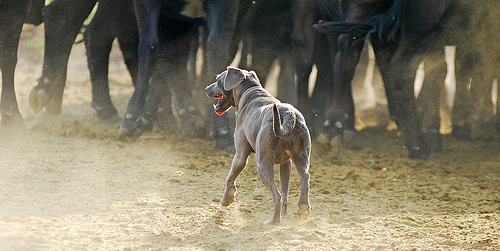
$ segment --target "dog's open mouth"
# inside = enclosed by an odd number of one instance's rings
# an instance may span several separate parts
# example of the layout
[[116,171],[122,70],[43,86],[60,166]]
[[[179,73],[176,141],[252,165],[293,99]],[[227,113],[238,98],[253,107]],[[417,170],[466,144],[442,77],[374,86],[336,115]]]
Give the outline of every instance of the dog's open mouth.
[[218,94],[213,98],[217,98],[218,100],[218,102],[217,103],[213,105],[215,111],[218,116],[223,115],[226,111],[227,110],[221,111],[219,111],[221,102],[222,102],[224,97],[223,96],[222,94]]

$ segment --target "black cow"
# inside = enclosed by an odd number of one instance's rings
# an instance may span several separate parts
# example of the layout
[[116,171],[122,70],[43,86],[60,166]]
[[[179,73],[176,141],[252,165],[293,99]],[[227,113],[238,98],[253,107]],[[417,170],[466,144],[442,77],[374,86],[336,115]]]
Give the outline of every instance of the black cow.
[[0,2],[0,52],[1,60],[0,64],[2,73],[2,91],[0,105],[1,123],[5,125],[12,125],[16,126],[24,123],[21,114],[20,114],[15,93],[14,82],[14,75],[17,62],[17,54],[20,36],[22,29],[24,23],[28,23],[38,25],[42,23],[41,10],[45,3],[45,0],[5,0]]
[[[44,9],[44,19],[46,23],[45,38],[46,47],[42,75],[37,86],[30,92],[30,107],[37,112],[45,107],[48,112],[55,113],[61,113],[62,94],[66,79],[67,62],[72,45],[85,19],[95,5],[96,0],[86,0],[82,1],[70,0],[54,0]],[[231,60],[229,50],[230,43],[235,25],[239,0],[226,0],[220,1],[210,0],[203,2],[201,8],[207,15],[206,21],[208,34],[206,41],[207,71],[207,76],[212,76],[224,70]],[[136,93],[141,93],[140,102],[132,101],[128,110],[128,120],[126,115],[122,124],[122,131],[124,136],[131,132],[140,132],[142,126],[135,127],[145,121],[137,122],[138,116],[153,116],[149,114],[143,114],[139,115],[138,111],[142,111],[142,107],[135,107],[145,100],[144,90],[140,90]],[[216,144],[222,149],[232,145],[232,137],[227,116],[214,118],[212,128],[219,128],[212,134],[216,139]],[[112,116],[115,112],[107,100],[110,95],[100,97],[99,101],[95,98],[93,103],[94,107],[102,111],[103,117]],[[200,4],[202,1],[175,1],[160,1],[172,7],[176,11],[181,11],[176,4]],[[103,58],[93,54],[94,51],[100,52],[91,48],[88,52],[95,58],[102,58],[97,60],[91,59],[92,62],[103,62]],[[181,88],[168,88],[166,94],[177,91],[184,92]],[[99,84],[102,88],[96,88],[95,95],[100,90],[105,90],[105,85]],[[138,76],[136,82],[147,83],[142,77]],[[153,97],[153,101],[148,104],[153,106],[157,99]],[[178,17],[170,16],[171,21]],[[140,84],[142,89],[148,85]],[[180,102],[184,102],[182,98],[178,95]],[[159,70],[159,74],[166,73]],[[160,76],[152,78],[158,80]],[[110,109],[101,109],[103,107],[107,107]],[[171,55],[174,59],[177,55]],[[179,110],[178,114],[184,112]],[[147,46],[142,48],[147,50]],[[103,76],[101,81],[105,81]],[[136,117],[134,122],[132,117]],[[189,119],[190,115],[186,115]]]
[[[152,127],[159,100],[167,90],[171,92],[181,125],[181,129],[184,134],[192,134],[205,129],[200,113],[194,103],[192,96],[191,88],[187,88],[187,65],[191,41],[198,36],[198,27],[203,24],[201,3],[195,2],[184,2],[149,0],[135,0],[134,4],[139,30],[139,70],[135,90],[128,103],[127,110],[120,127],[120,137],[125,137],[135,134],[139,134]],[[155,73],[159,81],[151,81]]]
[[[175,76],[166,88],[170,90],[181,121],[186,123],[181,126],[185,134],[201,130],[202,126],[199,119],[199,114],[190,97],[190,88],[185,85],[184,74],[180,74],[185,69],[169,70],[168,68],[181,67],[185,66],[189,51],[187,46],[194,36],[200,23],[200,18],[193,18],[189,13],[189,6],[199,6],[198,10],[206,12],[206,23],[208,34],[206,41],[207,76],[211,76],[223,70],[230,63],[231,55],[229,50],[235,27],[239,0],[215,1],[163,1],[136,1],[135,4],[140,36],[139,53],[139,73],[135,91],[131,98],[127,107],[127,111],[120,128],[122,136],[140,133],[151,121],[149,115],[155,104],[146,99],[149,88],[163,88],[154,83],[148,88],[147,82],[151,77],[154,66],[161,62],[156,62],[159,58],[157,53],[163,53],[167,56],[161,60],[167,65],[167,70],[160,73]],[[216,138],[216,147],[224,149],[232,148],[232,134],[227,116],[213,117],[211,134]],[[165,42],[185,45],[185,48],[176,47],[175,51],[167,47]],[[154,27],[160,27],[160,31],[155,31]]]
[[[417,103],[414,97],[413,86],[415,67],[423,59],[429,66],[434,65],[426,79],[435,82],[427,86],[437,86],[436,82],[443,83],[446,67],[441,55],[442,63],[438,63],[434,60],[425,61],[436,56],[420,58],[416,56],[441,54],[444,46],[448,41],[438,35],[448,17],[453,16],[452,12],[457,1],[443,1],[427,0],[423,1],[383,0],[378,1],[352,0],[340,2],[345,23],[326,23],[315,25],[318,29],[328,32],[341,32],[346,34],[340,36],[339,41],[340,51],[336,58],[335,99],[329,112],[327,121],[328,131],[337,133],[345,128],[354,127],[354,112],[350,100],[350,84],[362,45],[361,41],[369,34],[376,54],[377,62],[384,80],[389,103],[390,113],[397,121],[405,136],[405,145],[409,152],[409,158],[427,159],[431,156],[433,141],[440,142],[439,125],[436,121],[436,116],[431,116],[430,122],[423,126],[417,112]],[[438,105],[430,105],[431,109],[438,109]],[[429,132],[425,136],[424,131]]]
[[[84,33],[84,38],[88,59],[88,64],[92,85],[92,106],[96,109],[98,118],[105,120],[116,120],[118,116],[109,96],[108,73],[109,53],[111,49],[113,40],[117,38],[128,69],[135,83],[137,72],[137,59],[138,31],[132,7],[126,1],[118,0],[101,0],[94,16]],[[93,0],[76,1],[72,0],[54,0],[44,8],[43,17],[45,24],[45,51],[42,75],[37,86],[30,92],[29,103],[33,111],[38,112],[45,106],[48,112],[57,114],[61,112],[62,97],[66,79],[68,59],[76,37],[81,29],[84,21],[89,15],[97,1]]]
[[133,84],[136,82],[138,69],[138,45],[139,41],[137,24],[132,6],[127,1],[119,0],[100,0],[95,14],[90,23],[85,29],[83,36],[86,49],[88,65],[92,87],[92,107],[96,110],[98,118],[103,120],[118,121],[119,119],[117,111],[111,101],[109,93],[108,73],[109,57],[113,42],[116,37],[123,55],[124,61],[132,78]]

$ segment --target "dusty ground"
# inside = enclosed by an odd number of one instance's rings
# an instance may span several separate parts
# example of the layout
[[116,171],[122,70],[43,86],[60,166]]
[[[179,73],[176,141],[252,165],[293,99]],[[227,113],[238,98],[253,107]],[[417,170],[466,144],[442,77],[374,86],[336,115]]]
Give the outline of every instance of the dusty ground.
[[[42,38],[40,31],[31,36],[28,31],[22,43],[16,79],[16,87],[22,113],[25,118],[26,129],[0,127],[0,250],[299,250],[500,250],[500,143],[498,139],[490,141],[457,142],[449,136],[444,137],[444,151],[433,155],[430,161],[408,160],[397,133],[380,128],[369,128],[359,132],[357,145],[344,149],[338,157],[314,144],[311,160],[311,191],[312,216],[306,221],[300,222],[294,214],[298,195],[297,174],[292,174],[290,211],[278,226],[267,226],[262,223],[269,218],[272,210],[270,194],[258,180],[253,159],[237,181],[238,191],[235,203],[225,208],[218,204],[233,154],[212,149],[212,142],[207,139],[191,139],[172,134],[152,133],[133,141],[121,142],[116,139],[119,125],[99,122],[90,106],[90,86],[83,45],[76,45],[72,54],[62,115],[50,116],[43,112],[35,114],[29,110],[26,99],[29,91],[41,74]],[[133,89],[118,51],[113,51],[111,85],[114,101],[122,114]]]

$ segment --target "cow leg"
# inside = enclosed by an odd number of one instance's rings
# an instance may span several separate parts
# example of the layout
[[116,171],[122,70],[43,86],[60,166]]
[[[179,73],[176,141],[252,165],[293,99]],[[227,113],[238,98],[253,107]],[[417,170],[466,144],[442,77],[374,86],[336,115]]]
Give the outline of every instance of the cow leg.
[[88,64],[92,86],[92,106],[96,111],[99,119],[113,121],[119,120],[118,113],[111,100],[109,92],[108,74],[109,56],[114,38],[117,37],[128,69],[134,81],[136,80],[138,64],[137,60],[138,32],[134,14],[130,9],[129,3],[119,0],[109,0],[100,2],[98,9],[90,24],[86,29],[83,35],[87,52]]
[[[160,88],[158,97],[157,105],[156,116],[154,121],[157,129],[162,131],[175,132],[180,131],[180,128],[175,118],[172,108],[172,95],[170,89],[165,85],[159,85],[164,88]],[[160,74],[153,74],[152,81],[164,81],[164,77],[155,77]]]
[[348,35],[340,35],[338,41],[339,51],[336,56],[335,60],[334,77],[334,91],[333,102],[328,110],[326,120],[324,124],[324,128],[323,133],[331,137],[338,137],[342,139],[345,130],[355,132],[354,123],[354,104],[352,96],[352,91],[351,82],[354,76],[356,66],[359,61],[360,56],[364,43],[360,42],[352,43],[352,38]]
[[[248,45],[243,47],[249,48],[248,52],[250,53],[252,60],[251,64],[246,66],[240,65],[244,68],[254,70],[257,74],[263,86],[265,86],[268,77],[272,66],[274,61],[277,57],[279,50],[278,48],[269,48],[274,44],[268,40],[270,39],[263,39],[263,36],[257,34],[253,34],[249,39],[245,39],[244,43],[247,43]],[[245,59],[241,61],[246,61]]]
[[[326,118],[324,114],[333,98],[333,91],[334,85],[332,84],[334,79],[333,65],[332,61],[335,57],[337,53],[337,36],[316,35],[316,36],[322,38],[316,40],[316,44],[314,52],[314,61],[317,68],[317,75],[315,85],[311,96],[312,112],[309,117],[310,124],[308,123],[312,135],[317,135],[320,131]],[[324,53],[328,51],[331,53]]]
[[295,78],[295,66],[293,60],[292,50],[290,46],[288,46],[280,52],[278,56],[280,67],[280,72],[278,78],[277,89],[278,93],[277,94],[277,98],[283,102],[289,103],[295,105],[297,104],[297,90]]
[[401,120],[402,115],[398,115],[399,112],[396,98],[394,96],[394,85],[395,81],[393,76],[390,75],[390,61],[395,52],[397,48],[397,43],[382,43],[377,38],[372,38],[371,42],[373,46],[372,47],[376,56],[376,63],[382,77],[384,83],[384,87],[386,96],[388,103],[388,108],[391,120],[395,121],[398,127],[398,130],[403,131],[403,128]]
[[312,25],[316,22],[317,10],[317,6],[315,1],[298,0],[293,2],[292,0],[291,7],[293,27],[292,36],[292,51],[294,55],[297,86],[298,104],[298,109],[304,114],[312,114],[310,101],[308,93],[308,89],[309,77],[311,73],[314,62],[313,61],[313,56],[315,43],[316,33],[312,28]]
[[[0,57],[1,62],[0,63],[2,74],[2,85],[0,105],[1,122],[3,125],[16,126],[23,125],[23,120],[18,107],[15,91],[14,82],[14,75],[17,62],[17,55],[19,42],[19,38],[26,15],[26,8],[20,7],[13,7],[13,9],[4,10],[5,13],[0,23],[0,46],[1,50]],[[26,6],[28,1],[22,1],[26,3],[18,6]],[[12,7],[13,6],[9,5],[6,8]]]
[[188,83],[188,74],[186,66],[188,62],[190,49],[189,42],[198,35],[198,26],[189,25],[186,28],[186,33],[172,40],[166,42],[167,46],[165,56],[163,57],[166,61],[165,71],[168,73],[167,78],[168,89],[171,90],[173,105],[181,126],[181,130],[184,135],[200,136],[204,134],[204,122],[200,112],[193,98],[193,91],[194,83]]
[[446,77],[446,63],[444,59],[444,53],[436,53],[434,58],[427,58],[424,60],[425,74],[424,83],[417,101],[417,108],[422,124],[422,130],[424,134],[424,140],[433,150],[438,152],[442,151],[442,143],[441,136],[439,132],[440,128],[440,115],[439,111],[440,107],[439,103],[442,89],[444,88],[444,81]]
[[394,56],[391,61],[389,69],[391,75],[395,77],[394,88],[394,97],[399,111],[401,111],[397,114],[402,116],[402,124],[404,128],[405,142],[405,146],[409,152],[409,158],[414,159],[427,159],[430,157],[432,150],[425,142],[422,131],[421,123],[417,113],[416,99],[414,93],[414,75],[407,73],[416,71],[411,66],[411,60],[415,54],[408,46],[415,42],[408,37],[403,36]]
[[138,64],[139,53],[138,55],[139,37],[139,33],[136,18],[133,12],[130,8],[131,5],[124,3],[128,1],[116,0],[112,0],[117,4],[121,4],[117,19],[113,24],[115,25],[114,30],[117,31],[117,37],[120,48],[123,55],[124,61],[127,68],[132,79],[133,86],[135,86],[137,79],[139,63]]
[[472,134],[474,138],[479,138],[488,140],[493,137],[492,132],[494,132],[494,119],[492,97],[491,99],[493,76],[487,69],[486,63],[483,63],[476,67],[472,77],[472,82],[470,90],[471,100],[473,100],[472,107],[472,116],[470,117]]
[[29,105],[34,112],[38,112],[42,110],[45,105],[47,112],[56,114],[61,112],[62,96],[66,80],[67,68],[67,64],[73,43],[84,21],[92,10],[97,0],[54,0],[48,5],[44,7],[43,13],[45,32],[45,47],[43,68],[42,73],[37,86],[33,88],[29,95]]
[[[207,68],[209,76],[213,76],[225,70],[227,66],[231,61],[229,49],[235,28],[239,3],[239,0],[223,0],[217,1],[213,0],[205,1],[205,7],[207,15],[207,21],[208,35],[206,47],[207,53]],[[211,134],[215,139],[215,147],[219,149],[234,150],[234,142],[227,113],[221,116],[212,113],[211,126]]]
[[465,52],[468,49],[461,47],[456,47],[456,58],[455,62],[456,68],[455,75],[456,73],[456,85],[455,100],[452,115],[452,134],[456,139],[467,140],[472,138],[472,131],[469,119],[471,112],[471,99],[469,90],[472,73],[472,70],[476,62],[474,54]]
[[149,82],[158,57],[158,48],[160,44],[158,34],[158,27],[161,8],[161,2],[158,0],[152,1],[135,1],[136,14],[139,30],[139,70],[134,92],[131,97],[127,106],[126,112],[121,124],[119,132],[121,138],[133,135],[138,135],[142,133],[144,124],[150,123],[153,121],[144,121],[145,117],[140,115],[143,113],[149,86]]
[[109,24],[114,21],[106,17],[110,16],[108,12],[113,10],[108,9],[104,13],[103,9],[106,5],[100,4],[96,13],[90,24],[85,30],[83,36],[85,44],[87,55],[88,66],[90,74],[90,78],[92,85],[92,107],[96,110],[98,119],[113,121],[119,119],[117,111],[112,102],[109,94],[108,71],[110,53],[115,36]]

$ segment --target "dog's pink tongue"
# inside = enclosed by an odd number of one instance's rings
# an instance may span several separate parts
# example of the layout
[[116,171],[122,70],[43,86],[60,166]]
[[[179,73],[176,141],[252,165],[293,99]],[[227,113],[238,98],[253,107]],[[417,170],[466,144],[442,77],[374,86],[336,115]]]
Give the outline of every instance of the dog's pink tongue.
[[[217,94],[215,97],[219,98],[219,100],[215,106],[214,107],[214,108],[217,107],[222,100],[223,96],[221,94]],[[217,115],[220,116],[226,113],[226,111],[222,111],[224,112],[216,112]]]

